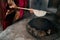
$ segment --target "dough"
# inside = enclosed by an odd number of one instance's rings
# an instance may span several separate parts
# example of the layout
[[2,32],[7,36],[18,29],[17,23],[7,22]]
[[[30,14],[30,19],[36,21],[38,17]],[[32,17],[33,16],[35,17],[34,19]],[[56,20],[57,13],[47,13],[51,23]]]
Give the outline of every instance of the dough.
[[34,14],[38,17],[40,17],[45,16],[47,12],[46,11],[38,10],[33,10]]

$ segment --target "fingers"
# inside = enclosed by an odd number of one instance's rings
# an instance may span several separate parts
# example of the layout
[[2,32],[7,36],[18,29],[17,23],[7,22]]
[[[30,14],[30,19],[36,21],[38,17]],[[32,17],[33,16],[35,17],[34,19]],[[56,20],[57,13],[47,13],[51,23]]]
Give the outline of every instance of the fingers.
[[9,14],[10,10],[7,10],[6,15],[7,16]]

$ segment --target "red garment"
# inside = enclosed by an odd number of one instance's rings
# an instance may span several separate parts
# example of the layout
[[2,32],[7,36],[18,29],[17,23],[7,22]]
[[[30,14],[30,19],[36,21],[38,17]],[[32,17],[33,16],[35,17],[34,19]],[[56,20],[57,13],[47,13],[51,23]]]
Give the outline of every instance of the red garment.
[[1,23],[3,27],[4,30],[6,28],[5,23],[7,26],[5,19],[4,21],[6,12],[7,11],[6,7],[6,5],[7,7],[6,2],[0,1],[2,13],[1,14],[2,19]]
[[0,3],[1,7],[0,5],[2,13],[1,14],[2,19],[4,19],[7,9],[6,8],[7,5],[6,2],[1,1]]
[[[24,8],[25,7],[27,6],[28,2],[27,0],[19,0],[19,6]],[[20,18],[22,18],[24,13],[24,10],[20,9]]]
[[[10,23],[11,20],[6,21],[5,16],[6,15],[4,14],[2,23],[3,27],[3,29],[4,31],[7,27],[8,26],[12,23]],[[20,3],[16,4],[21,7],[26,7],[28,3],[27,4],[27,0],[15,0]],[[20,10],[20,19],[23,17],[24,11],[25,10]],[[7,12],[5,12],[6,10],[6,6],[5,8],[6,5],[3,6],[4,12],[5,13]],[[3,2],[3,4],[4,4],[4,3]]]

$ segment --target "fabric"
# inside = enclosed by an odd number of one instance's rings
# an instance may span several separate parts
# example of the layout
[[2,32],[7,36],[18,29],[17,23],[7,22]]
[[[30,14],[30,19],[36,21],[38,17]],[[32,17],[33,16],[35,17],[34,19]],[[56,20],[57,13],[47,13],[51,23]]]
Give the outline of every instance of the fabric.
[[60,3],[59,0],[49,0],[49,4],[48,7],[52,7],[57,8],[59,4],[57,3]]
[[[19,6],[24,8],[25,7],[27,6],[27,0],[19,0]],[[20,9],[20,18],[22,18],[24,13],[24,10]]]
[[48,1],[50,0],[31,0],[30,5],[30,7],[35,9],[42,10],[46,10],[46,9],[48,5]]
[[[0,8],[1,6],[1,15],[2,19],[1,23],[3,27],[4,30],[6,26],[7,25],[5,20],[3,19],[5,19],[5,15],[6,11],[7,11],[6,6],[7,5],[5,1],[0,1],[0,6],[1,4]],[[6,25],[5,26],[5,24],[6,24]]]

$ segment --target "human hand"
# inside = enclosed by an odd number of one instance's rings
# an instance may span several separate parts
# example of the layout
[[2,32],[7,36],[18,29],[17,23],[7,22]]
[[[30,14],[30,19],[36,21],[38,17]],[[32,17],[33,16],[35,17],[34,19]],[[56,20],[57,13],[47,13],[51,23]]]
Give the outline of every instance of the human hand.
[[32,15],[34,13],[32,8],[29,9],[31,9],[30,12]]

